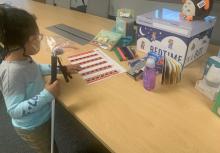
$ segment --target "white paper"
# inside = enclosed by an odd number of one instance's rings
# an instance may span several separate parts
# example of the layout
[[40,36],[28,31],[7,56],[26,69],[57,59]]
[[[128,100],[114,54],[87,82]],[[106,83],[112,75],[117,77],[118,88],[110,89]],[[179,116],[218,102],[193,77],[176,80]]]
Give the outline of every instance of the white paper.
[[[82,76],[84,80],[87,80],[91,78],[96,78],[97,76],[97,80],[95,80],[91,83],[94,83],[105,79],[121,73],[126,72],[126,70],[116,62],[98,48],[93,50],[92,51],[85,54],[80,55],[75,55],[69,58],[71,64],[79,64],[80,62],[80,67],[85,68],[78,73],[80,74],[82,74],[88,72],[90,73]],[[117,73],[109,74],[111,75],[107,76],[105,74],[113,71],[117,71]],[[96,55],[91,57],[90,56],[90,55]],[[88,58],[84,58],[82,57],[87,57],[88,55]],[[76,61],[71,61],[74,59]],[[103,77],[101,76],[103,75],[106,77]],[[84,62],[86,63],[81,63]],[[111,67],[106,67],[109,66]]]

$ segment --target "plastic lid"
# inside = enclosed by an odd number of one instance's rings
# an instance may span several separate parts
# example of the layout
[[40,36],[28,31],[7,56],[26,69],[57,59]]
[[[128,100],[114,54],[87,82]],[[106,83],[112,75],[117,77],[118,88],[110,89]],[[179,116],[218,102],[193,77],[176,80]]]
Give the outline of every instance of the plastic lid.
[[155,68],[155,60],[152,58],[147,58],[146,65],[147,67],[151,68]]

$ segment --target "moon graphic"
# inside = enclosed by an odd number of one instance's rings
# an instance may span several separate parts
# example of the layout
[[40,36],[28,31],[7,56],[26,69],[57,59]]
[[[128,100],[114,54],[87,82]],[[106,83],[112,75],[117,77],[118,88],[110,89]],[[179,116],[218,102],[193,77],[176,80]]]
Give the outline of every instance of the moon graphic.
[[142,27],[140,27],[139,32],[142,36],[146,35],[142,32]]

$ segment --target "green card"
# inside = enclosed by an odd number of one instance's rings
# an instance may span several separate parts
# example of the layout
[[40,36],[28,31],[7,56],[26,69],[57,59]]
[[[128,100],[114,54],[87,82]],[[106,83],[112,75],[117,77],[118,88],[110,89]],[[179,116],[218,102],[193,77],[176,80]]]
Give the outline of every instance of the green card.
[[214,104],[212,108],[212,111],[220,117],[220,91],[217,96]]

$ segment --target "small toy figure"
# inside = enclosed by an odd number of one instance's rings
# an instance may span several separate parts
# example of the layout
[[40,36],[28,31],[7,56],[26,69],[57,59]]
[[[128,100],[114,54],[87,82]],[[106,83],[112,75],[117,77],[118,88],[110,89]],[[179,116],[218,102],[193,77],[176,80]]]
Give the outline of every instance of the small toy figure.
[[143,49],[144,51],[145,47],[145,42],[143,40],[141,43],[141,49]]
[[151,37],[151,41],[156,41],[156,39],[157,33],[155,32],[153,32]]
[[171,39],[169,39],[168,44],[168,48],[171,49],[173,48],[173,40]]
[[190,21],[195,20],[199,20],[204,18],[209,15],[210,12],[212,8],[213,4],[213,0],[182,0],[182,1],[184,4],[182,8],[181,16],[183,16],[186,20]]

